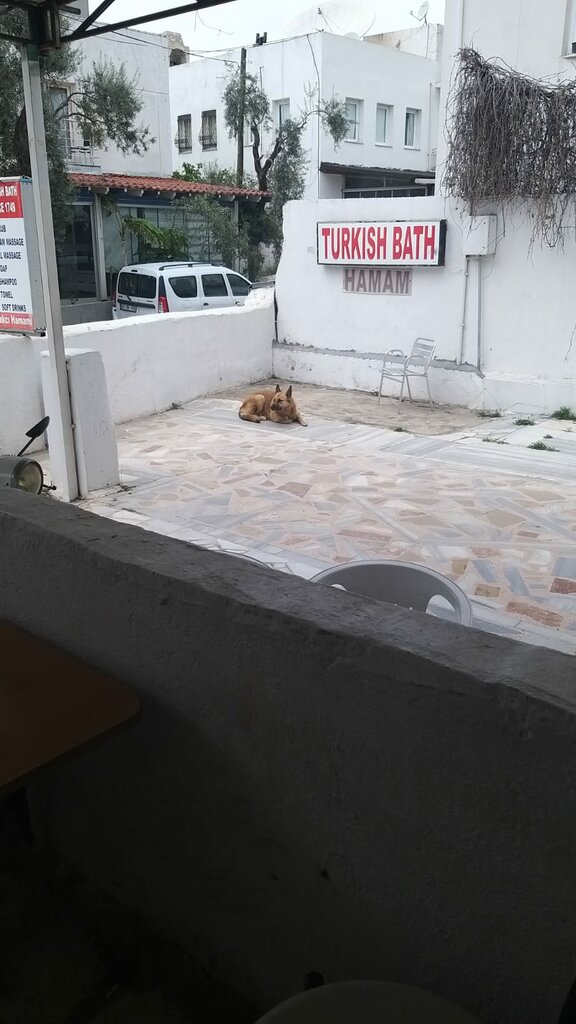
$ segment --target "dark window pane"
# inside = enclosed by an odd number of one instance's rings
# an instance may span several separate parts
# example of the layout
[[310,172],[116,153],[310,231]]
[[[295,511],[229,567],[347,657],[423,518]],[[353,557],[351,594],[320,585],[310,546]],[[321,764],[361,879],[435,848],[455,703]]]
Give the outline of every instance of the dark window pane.
[[169,283],[177,297],[184,298],[193,298],[197,296],[197,281],[195,276],[184,276],[178,277],[169,278]]
[[90,205],[73,205],[71,213],[71,219],[66,228],[65,235],[58,247],[57,261],[61,298],[75,300],[96,297],[96,285],[91,213]]
[[233,295],[238,296],[245,296],[249,294],[250,290],[250,284],[243,278],[235,274],[228,274],[227,277]]
[[138,275],[140,286],[139,294],[141,298],[152,299],[156,297],[156,278],[148,275]]
[[118,294],[130,297],[138,297],[138,274],[122,273],[119,277],[117,288],[117,292]]
[[228,294],[223,274],[204,274],[202,277],[202,282],[204,294],[207,297],[214,297],[227,296]]

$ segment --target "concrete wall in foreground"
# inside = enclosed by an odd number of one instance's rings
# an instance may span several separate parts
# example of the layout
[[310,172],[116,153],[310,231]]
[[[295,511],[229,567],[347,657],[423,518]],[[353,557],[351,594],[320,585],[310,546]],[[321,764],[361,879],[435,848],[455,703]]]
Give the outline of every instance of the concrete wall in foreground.
[[[206,394],[269,377],[272,371],[272,344],[274,333],[273,291],[269,288],[255,291],[244,306],[191,313],[141,317],[66,327],[64,331],[66,348],[96,350],[102,354],[113,420],[118,423],[155,413]],[[0,336],[0,452],[15,452],[22,446],[26,430],[44,414],[40,372],[40,353],[47,348],[45,339]]]
[[42,499],[7,491],[0,493],[0,615],[131,683],[142,699],[142,718],[115,738],[45,773],[31,794],[38,833],[79,870],[186,945],[213,974],[265,1007],[299,990],[306,971],[321,970],[328,979],[385,978],[426,986],[476,1012],[485,1024],[555,1024],[576,971],[576,757],[576,704],[573,659],[338,592]]

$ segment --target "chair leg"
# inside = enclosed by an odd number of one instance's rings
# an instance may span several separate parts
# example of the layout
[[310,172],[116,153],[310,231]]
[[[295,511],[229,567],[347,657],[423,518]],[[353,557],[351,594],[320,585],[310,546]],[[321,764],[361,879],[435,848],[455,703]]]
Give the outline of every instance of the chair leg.
[[381,376],[380,379],[378,395],[378,406],[381,402],[382,392],[383,376]]
[[[403,395],[405,382],[407,382],[406,378],[406,374],[404,373],[402,378],[400,394],[399,399],[399,403],[401,404],[403,400]],[[408,391],[409,389],[409,383],[408,385]]]
[[428,378],[428,374],[426,372],[425,377],[427,386],[429,402],[431,408],[433,408],[433,402],[431,396],[430,387]]

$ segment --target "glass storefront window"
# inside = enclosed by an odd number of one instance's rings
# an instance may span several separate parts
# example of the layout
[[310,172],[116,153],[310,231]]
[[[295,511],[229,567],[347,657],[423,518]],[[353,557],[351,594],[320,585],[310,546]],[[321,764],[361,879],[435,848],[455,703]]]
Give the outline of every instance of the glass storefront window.
[[73,205],[72,218],[67,228],[65,237],[59,248],[57,260],[61,299],[67,300],[96,299],[96,280],[91,205]]

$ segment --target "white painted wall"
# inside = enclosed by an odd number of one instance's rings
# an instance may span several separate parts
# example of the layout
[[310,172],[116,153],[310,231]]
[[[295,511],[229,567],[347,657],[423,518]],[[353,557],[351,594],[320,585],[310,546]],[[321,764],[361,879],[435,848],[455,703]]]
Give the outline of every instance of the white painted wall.
[[[272,104],[281,99],[289,99],[291,116],[296,116],[307,106],[306,89],[318,88],[323,100],[352,98],[364,100],[362,135],[359,143],[344,142],[337,150],[331,138],[321,127],[318,140],[318,117],[312,117],[303,135],[303,145],[310,157],[306,180],[305,199],[340,193],[342,183],[339,175],[319,174],[319,162],[344,163],[358,167],[383,167],[428,170],[429,150],[436,145],[436,120],[430,127],[429,115],[431,88],[439,78],[439,65],[435,62],[390,48],[372,45],[353,38],[318,32],[312,34],[250,47],[247,51],[247,70],[259,78]],[[236,142],[228,137],[224,122],[222,96],[226,82],[225,64],[202,59],[170,69],[172,137],[176,137],[178,115],[192,115],[192,151],[181,155],[173,145],[173,165],[176,170],[185,161],[197,164],[217,163],[221,167],[236,168]],[[375,142],[376,103],[392,104],[395,109],[393,141],[392,146],[377,146]],[[407,106],[423,110],[419,148],[407,150],[404,146],[404,115]],[[203,152],[198,137],[201,127],[201,112],[217,109],[217,150]],[[251,149],[246,145],[244,159],[247,172],[253,168]],[[240,49],[223,55],[237,64],[240,60]],[[264,134],[265,149],[271,147],[275,135],[270,132]]]
[[[433,338],[437,342],[436,358],[453,366],[439,366],[431,372],[432,389],[436,400],[488,408],[520,407],[550,412],[561,404],[576,404],[576,345],[571,343],[576,322],[573,282],[576,275],[576,247],[567,243],[564,251],[536,248],[530,253],[530,226],[524,217],[507,217],[505,227],[499,218],[496,255],[469,262],[466,309],[464,305],[465,263],[462,250],[468,223],[455,205],[440,197],[392,200],[340,200],[288,203],[284,212],[284,247],[276,278],[279,344],[275,346],[274,369],[278,377],[336,387],[377,390],[382,352],[397,347],[408,353],[417,335]],[[343,290],[343,268],[316,265],[316,225],[318,221],[438,219],[447,218],[446,266],[413,269],[412,296],[350,294]],[[478,339],[478,269],[481,273],[481,331]],[[456,368],[460,362],[474,369],[480,362],[481,374]],[[397,384],[390,383],[385,393],[398,394]]]
[[[355,98],[364,100],[359,143],[344,141],[336,151],[330,135],[322,133],[321,150],[321,161],[349,164],[359,167],[382,167],[426,171],[430,168],[430,152],[436,145],[437,121],[431,122],[432,93],[440,73],[439,63],[390,47],[376,46],[347,37],[324,33],[322,37],[322,69],[323,95],[328,99],[333,94],[339,98]],[[393,106],[391,144],[381,145],[376,143],[376,104]],[[421,111],[418,144],[412,148],[404,147],[404,133],[406,107]]]
[[[497,58],[522,73],[536,78],[573,79],[576,72],[576,58],[569,57],[572,41],[576,41],[576,0],[555,0],[544,4],[536,0],[477,0],[446,0],[444,37],[442,55],[442,86],[441,111],[445,111],[456,55],[460,48],[472,46],[487,59]],[[444,165],[446,150],[444,118],[442,116],[438,136],[438,170]]]
[[444,25],[435,23],[423,24],[402,30],[384,32],[364,37],[365,41],[380,46],[395,47],[401,50],[434,60],[440,60],[441,56]]
[[[222,97],[226,85],[227,71],[224,62],[209,60],[196,60],[170,69],[170,95],[173,141],[177,134],[177,119],[179,115],[192,114],[192,152],[181,154],[173,143],[173,168],[178,169],[184,161],[204,165],[215,163],[220,167],[235,169],[237,156],[236,140],[229,137],[224,118]],[[247,48],[247,71],[261,81],[273,108],[276,101],[290,98],[291,115],[296,116],[305,106],[305,85],[317,83],[314,59],[320,69],[322,33],[316,33],[308,37],[300,37]],[[217,150],[203,151],[198,136],[201,131],[201,111],[217,109]],[[303,136],[303,146],[311,155],[318,152],[316,119],[312,118]],[[307,176],[307,193],[317,196],[317,161],[312,159]],[[251,146],[244,146],[245,172],[254,174]],[[263,136],[263,147],[266,154],[272,146],[275,136],[274,131],[264,131]],[[235,49],[221,56],[238,66],[240,60],[240,49]]]
[[[102,355],[113,421],[118,423],[164,410],[175,402],[185,402],[221,389],[263,379],[271,375],[274,316],[272,291],[256,290],[244,306],[204,312],[143,317],[73,326],[64,329],[66,347],[96,350]],[[40,353],[46,346],[45,339],[2,336],[0,342],[0,452],[13,453],[22,446],[26,430],[44,414],[41,386]]]
[[129,29],[97,36],[84,40],[79,48],[82,54],[79,75],[90,73],[94,62],[108,61],[117,67],[124,62],[128,78],[137,78],[137,86],[141,93],[143,108],[138,117],[138,123],[148,126],[154,141],[143,155],[128,154],[124,156],[113,144],[105,149],[93,149],[93,163],[103,171],[132,174],[156,175],[170,177],[172,173],[172,145],[170,119],[169,80],[169,66],[170,44],[165,36],[149,32]]

